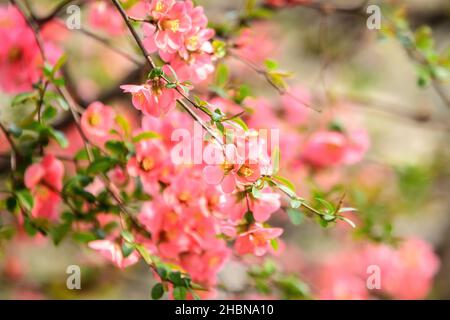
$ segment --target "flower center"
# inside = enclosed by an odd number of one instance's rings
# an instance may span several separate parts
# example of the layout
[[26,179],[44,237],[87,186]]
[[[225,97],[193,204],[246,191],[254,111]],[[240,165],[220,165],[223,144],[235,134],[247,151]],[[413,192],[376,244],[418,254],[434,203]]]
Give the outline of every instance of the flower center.
[[255,172],[249,166],[245,165],[244,165],[239,169],[238,174],[246,178],[249,177]]
[[174,32],[178,31],[179,27],[179,20],[177,19],[173,20],[167,20],[162,22],[162,28],[165,30],[169,30],[173,32]]
[[13,62],[19,61],[22,57],[23,56],[23,52],[20,48],[14,47],[12,48],[11,48],[8,54],[8,61],[12,63]]
[[180,202],[187,202],[190,198],[190,193],[188,191],[184,191],[179,194],[178,198]]
[[153,158],[149,157],[145,157],[141,162],[141,168],[145,171],[147,172],[154,168],[155,164],[155,162]]
[[234,167],[234,165],[232,163],[224,162],[221,166],[224,171],[224,173],[225,175],[232,171]]
[[94,113],[88,118],[89,120],[89,124],[94,127],[98,126],[100,124],[101,120],[101,118],[99,114],[98,113]]
[[187,46],[192,48],[196,48],[198,44],[199,43],[198,38],[197,36],[192,36],[194,37],[190,37],[187,41]]
[[158,1],[155,7],[155,11],[160,12],[162,12],[165,8],[165,6],[163,2],[162,1]]

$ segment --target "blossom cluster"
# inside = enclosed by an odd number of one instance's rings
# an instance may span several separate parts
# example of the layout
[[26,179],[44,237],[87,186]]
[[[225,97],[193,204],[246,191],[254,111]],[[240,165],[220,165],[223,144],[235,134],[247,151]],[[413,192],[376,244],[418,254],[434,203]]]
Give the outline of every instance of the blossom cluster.
[[422,299],[426,297],[432,285],[432,281],[439,268],[440,263],[430,244],[418,238],[407,238],[395,246],[383,244],[368,244],[344,251],[330,257],[318,270],[314,276],[318,289],[317,296],[322,299],[367,299],[374,297],[387,296],[394,299]]
[[[31,90],[34,84],[39,80],[42,75],[42,70],[43,58],[39,47],[32,30],[21,13],[14,6],[0,6],[0,41],[2,45],[0,49],[0,88],[5,92],[11,94],[19,93]],[[61,52],[49,36],[44,32],[44,46],[50,61],[55,62],[61,54]]]

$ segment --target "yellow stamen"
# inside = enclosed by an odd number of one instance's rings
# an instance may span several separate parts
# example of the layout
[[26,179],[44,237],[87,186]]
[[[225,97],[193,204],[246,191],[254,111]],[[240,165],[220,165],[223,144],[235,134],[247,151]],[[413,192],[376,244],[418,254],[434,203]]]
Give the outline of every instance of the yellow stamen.
[[246,165],[244,165],[239,169],[238,174],[244,177],[251,177],[249,176],[253,175],[254,171],[249,167]]
[[169,30],[173,32],[174,32],[178,31],[179,27],[179,20],[175,19],[177,20],[167,20],[162,22],[162,28],[165,30]]
[[141,168],[145,171],[149,171],[154,168],[155,164],[155,163],[154,159],[149,157],[145,157],[141,162]]

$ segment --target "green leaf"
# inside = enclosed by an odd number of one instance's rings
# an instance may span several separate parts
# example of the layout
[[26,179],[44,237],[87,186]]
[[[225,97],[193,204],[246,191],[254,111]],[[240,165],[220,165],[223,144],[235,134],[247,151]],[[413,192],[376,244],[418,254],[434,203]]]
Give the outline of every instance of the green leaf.
[[87,232],[77,232],[73,234],[73,239],[78,242],[83,243],[85,243],[93,241],[97,239],[97,238],[94,234]]
[[77,152],[74,158],[75,160],[79,161],[84,160],[88,160],[89,158],[88,153],[86,149],[82,149],[78,152]]
[[134,242],[134,238],[133,234],[130,231],[124,230],[121,233],[121,235],[127,242],[132,243]]
[[170,281],[176,286],[182,286],[184,283],[180,272],[177,271],[175,272],[170,273],[169,278]]
[[269,59],[268,59],[264,61],[264,64],[267,70],[272,71],[278,69],[278,63],[276,61]]
[[68,141],[63,133],[52,128],[49,128],[49,133],[52,138],[63,148],[67,148],[69,144]]
[[158,68],[153,68],[150,72],[148,76],[149,79],[161,78],[164,74],[163,70],[162,69],[157,67]]
[[287,208],[287,212],[291,222],[294,225],[300,225],[303,221],[303,215],[300,211],[293,209],[289,208],[288,210]]
[[214,55],[219,58],[221,58],[225,57],[226,53],[226,43],[223,41],[215,39],[216,40],[213,40],[212,44],[214,52]]
[[175,300],[184,300],[186,299],[187,289],[184,287],[178,286],[176,287],[175,287],[173,291],[173,295]]
[[215,85],[218,87],[223,88],[227,84],[229,77],[229,71],[228,67],[224,64],[219,64],[217,67],[215,77]]
[[54,118],[57,114],[57,109],[52,106],[48,106],[45,110],[42,115],[42,119],[45,121],[48,121]]
[[116,122],[122,130],[125,135],[125,137],[130,137],[131,135],[131,128],[129,122],[126,118],[121,115],[117,115],[115,119]]
[[251,192],[254,198],[257,199],[261,197],[261,190],[255,185],[253,185],[252,188]]
[[97,174],[100,173],[105,173],[107,172],[118,164],[117,160],[110,158],[101,158],[91,163],[87,169],[87,173],[91,175]]
[[151,131],[145,131],[133,137],[132,140],[135,143],[139,142],[143,140],[154,139],[160,139],[161,137],[161,135],[155,132]]
[[55,245],[58,245],[71,229],[71,222],[66,222],[64,223],[59,225],[54,228],[50,231],[52,239]]
[[334,206],[329,202],[324,199],[323,199],[319,197],[314,198],[323,206],[326,208],[328,213],[333,214],[334,214],[336,210]]
[[151,256],[147,250],[146,248],[139,244],[134,243],[134,246],[139,253],[147,264],[150,265],[152,265],[154,262]]
[[[295,197],[296,196],[295,193],[296,193],[294,184],[288,179],[284,177],[277,175],[275,175],[271,177],[277,182],[281,183],[282,186],[286,186],[288,188],[289,192],[291,195],[291,197]],[[285,188],[284,190],[286,190]]]
[[27,211],[31,211],[34,205],[34,200],[32,195],[30,191],[26,189],[22,189],[24,190],[17,191],[16,194],[17,197],[20,203]]
[[125,144],[121,141],[114,140],[110,140],[105,143],[105,148],[110,151],[113,155],[120,159],[125,158],[129,151]]
[[248,131],[249,129],[247,125],[240,117],[235,117],[237,118],[233,118],[229,120],[234,122],[241,127],[244,131]]
[[165,88],[174,89],[178,86],[177,83],[168,83],[165,85],[167,87]]
[[131,244],[124,242],[121,247],[122,253],[124,257],[128,257],[134,250],[135,249]]
[[271,239],[270,242],[271,245],[274,250],[274,251],[278,251],[279,247],[279,243],[278,243],[277,239]]
[[28,101],[29,100],[36,98],[36,92],[29,92],[27,93],[22,93],[17,95],[12,99],[11,104],[13,107],[24,103]]
[[160,283],[158,283],[154,285],[151,292],[151,296],[153,300],[157,300],[161,298],[164,294],[164,288],[162,284]]
[[29,236],[32,236],[36,235],[37,231],[38,231],[35,227],[30,219],[26,217],[24,220],[24,228],[26,232]]
[[6,199],[6,207],[9,212],[14,213],[16,211],[17,207],[17,202],[16,198],[12,197],[8,197],[10,198]]
[[247,96],[248,97],[251,93],[251,90],[249,86],[246,84],[244,84],[240,86],[238,91],[235,97],[234,98],[235,102],[239,104],[243,102]]
[[67,59],[67,55],[65,54],[63,54],[58,60],[55,64],[52,70],[51,77],[52,79],[56,73],[57,72],[61,69],[62,66],[66,63]]

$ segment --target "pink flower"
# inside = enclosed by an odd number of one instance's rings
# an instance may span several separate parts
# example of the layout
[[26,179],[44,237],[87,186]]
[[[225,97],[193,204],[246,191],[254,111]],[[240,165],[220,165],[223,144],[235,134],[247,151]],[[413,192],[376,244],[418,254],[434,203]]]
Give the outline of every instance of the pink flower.
[[10,94],[14,94],[26,91],[32,90],[32,85],[38,81],[41,75],[41,71],[39,67],[42,63],[42,58],[33,33],[30,28],[24,24],[23,18],[14,7],[9,6],[6,9],[0,6],[0,43],[2,44],[0,47],[0,86],[3,91]]
[[312,134],[308,139],[304,147],[303,156],[305,160],[315,166],[321,167],[341,165],[346,153],[347,141],[345,137],[342,133],[334,131],[319,131]]
[[94,1],[90,6],[89,16],[88,19],[90,24],[95,28],[101,29],[106,32],[114,36],[120,35],[124,33],[125,29],[123,21],[121,16],[114,6],[108,2],[104,1]]
[[134,251],[128,256],[124,258],[121,248],[118,243],[114,242],[110,240],[95,240],[88,243],[88,246],[93,249],[96,250],[103,256],[110,261],[119,268],[123,269],[136,263],[139,261],[139,257],[138,252]]
[[237,51],[238,55],[256,64],[261,64],[270,57],[274,57],[276,53],[278,46],[273,40],[271,33],[273,30],[273,25],[262,23],[258,23],[249,28],[243,29],[239,37],[236,41]]
[[100,102],[92,102],[88,107],[81,117],[81,126],[84,132],[88,139],[95,142],[105,142],[110,135],[110,131],[114,128],[115,120],[115,112],[113,108],[105,105]]
[[238,254],[242,255],[251,253],[257,256],[261,256],[265,255],[270,245],[270,241],[280,236],[284,231],[280,228],[265,228],[260,225],[255,224],[246,232],[240,234],[236,240],[234,247],[238,253]]
[[159,189],[158,181],[166,181],[166,176],[167,172],[170,172],[172,164],[170,163],[167,151],[159,140],[152,139],[154,140],[144,140],[139,142],[136,147],[136,155],[129,160],[127,164],[127,168],[128,174],[132,177],[139,177],[143,183],[144,189],[151,194]]
[[191,19],[186,13],[186,6],[184,2],[177,2],[163,15],[159,16],[158,21],[158,29],[155,36],[155,41],[156,45],[161,51],[174,52],[181,48],[183,44],[183,34],[190,30],[191,26]]
[[412,238],[404,241],[396,248],[385,245],[376,245],[368,246],[363,253],[364,263],[367,265],[376,265],[380,267],[382,275],[381,280],[381,290],[396,299],[424,299],[432,287],[433,278],[439,269],[439,261],[431,246],[421,239]]
[[176,73],[179,81],[185,81],[189,80],[195,83],[201,82],[205,80],[214,72],[215,68],[212,59],[211,55],[202,53],[193,53],[189,55],[189,59],[185,60],[179,56],[177,56],[170,61],[170,65]]
[[165,16],[175,3],[175,0],[152,0],[149,5],[150,16],[154,18],[155,19],[159,19]]
[[47,155],[42,159],[40,163],[33,164],[27,168],[24,179],[26,187],[31,190],[35,200],[35,204],[32,211],[32,215],[35,217],[47,218],[52,220],[57,218],[58,214],[58,207],[60,200],[59,192],[62,188],[63,184],[62,181],[64,173],[64,167],[61,161],[57,159],[52,155]]
[[174,89],[166,88],[162,79],[154,79],[143,85],[122,85],[121,87],[124,91],[132,94],[132,101],[133,105],[136,109],[141,110],[144,114],[159,117],[166,114],[175,107],[177,97],[177,93]]
[[366,153],[370,146],[370,139],[366,130],[362,129],[358,129],[356,130],[352,130],[347,133],[348,139],[348,144],[346,153],[344,158],[344,162],[349,165],[354,164],[361,161]]
[[281,206],[280,195],[277,193],[270,192],[270,190],[264,190],[257,199],[252,199],[250,202],[250,208],[256,221],[259,222],[264,222],[268,220],[273,213],[280,209]]
[[145,23],[144,24],[142,28],[143,34],[144,35],[143,42],[145,48],[149,53],[153,53],[157,51],[158,49],[155,42],[155,38],[156,28],[153,24]]
[[193,280],[211,286],[217,284],[216,275],[222,268],[226,260],[230,254],[230,250],[226,246],[224,242],[216,239],[212,243],[216,249],[209,250],[202,253],[187,253],[181,257],[181,265],[191,276]]

